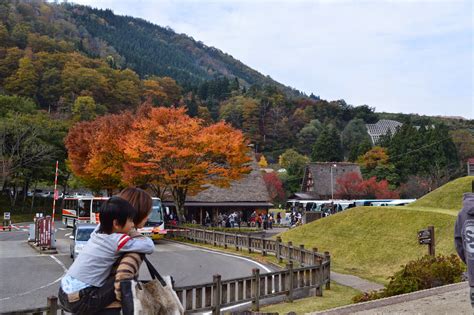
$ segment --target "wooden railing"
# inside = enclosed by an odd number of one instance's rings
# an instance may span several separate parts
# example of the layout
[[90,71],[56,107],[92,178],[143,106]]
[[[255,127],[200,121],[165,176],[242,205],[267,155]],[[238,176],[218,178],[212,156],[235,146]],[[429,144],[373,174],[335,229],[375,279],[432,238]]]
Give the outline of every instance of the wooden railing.
[[280,238],[272,240],[245,235],[198,229],[169,230],[167,238],[184,238],[191,241],[210,244],[227,248],[233,247],[237,250],[259,251],[262,255],[274,254],[280,262],[288,262],[284,270],[269,273],[261,274],[259,269],[254,269],[251,276],[226,280],[222,280],[220,275],[214,275],[213,282],[197,285],[174,288],[187,313],[210,311],[219,315],[221,308],[247,302],[252,302],[252,309],[258,311],[262,299],[286,294],[287,301],[293,301],[295,291],[314,289],[315,296],[322,296],[324,285],[326,289],[330,289],[330,256],[328,252],[319,253],[316,248],[307,251],[302,245],[295,246],[290,242],[284,244]]

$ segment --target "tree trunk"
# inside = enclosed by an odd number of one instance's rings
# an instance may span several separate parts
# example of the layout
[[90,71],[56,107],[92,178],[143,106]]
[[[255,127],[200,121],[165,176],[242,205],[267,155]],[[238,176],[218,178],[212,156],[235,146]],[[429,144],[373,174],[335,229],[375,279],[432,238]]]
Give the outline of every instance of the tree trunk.
[[34,187],[32,195],[32,199],[31,204],[30,213],[33,213],[35,198],[37,186],[37,182],[35,180],[34,185]]
[[185,210],[184,206],[186,198],[187,190],[182,188],[173,188],[172,193],[179,221],[182,223],[186,222]]

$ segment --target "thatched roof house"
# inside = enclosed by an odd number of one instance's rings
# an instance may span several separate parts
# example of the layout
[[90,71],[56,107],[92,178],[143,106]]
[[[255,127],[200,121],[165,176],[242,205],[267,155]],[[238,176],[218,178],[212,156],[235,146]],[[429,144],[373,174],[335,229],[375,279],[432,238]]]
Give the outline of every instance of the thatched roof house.
[[[252,170],[249,174],[245,175],[239,180],[232,182],[229,188],[221,188],[211,185],[205,190],[193,196],[189,195],[185,203],[185,211],[187,220],[195,220],[201,223],[206,211],[214,218],[219,213],[230,213],[236,211],[241,212],[245,220],[253,211],[262,212],[266,212],[272,205],[264,180],[257,162],[254,159],[251,163]],[[174,207],[172,201],[167,200],[163,203],[167,206]]]
[[[314,163],[311,163],[306,166],[302,183],[301,190],[304,195],[313,197],[312,199],[326,200],[332,198],[332,193],[337,192],[337,180],[346,174],[352,172],[356,172],[361,176],[360,168],[356,163],[344,162],[318,162]],[[333,185],[331,188],[331,182]]]

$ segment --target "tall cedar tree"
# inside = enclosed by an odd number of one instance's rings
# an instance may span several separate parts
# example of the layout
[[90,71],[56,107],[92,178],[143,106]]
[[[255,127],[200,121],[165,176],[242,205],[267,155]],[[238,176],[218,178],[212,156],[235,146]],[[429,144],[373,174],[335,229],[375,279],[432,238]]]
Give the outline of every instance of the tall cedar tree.
[[180,219],[184,218],[184,203],[188,194],[195,194],[205,189],[207,185],[211,184],[223,187],[229,187],[231,181],[239,178],[250,170],[247,164],[251,159],[247,156],[248,148],[242,133],[223,122],[206,126],[197,118],[192,118],[185,114],[186,109],[180,108],[148,107],[147,112],[134,121],[131,132],[127,134],[124,144],[124,152],[126,157],[125,178],[131,179],[136,176],[150,176],[150,179],[170,188]]
[[335,162],[342,161],[343,157],[342,148],[339,134],[335,128],[331,126],[327,126],[329,127],[324,128],[322,132],[314,145],[313,150],[311,157],[313,161],[318,162]]

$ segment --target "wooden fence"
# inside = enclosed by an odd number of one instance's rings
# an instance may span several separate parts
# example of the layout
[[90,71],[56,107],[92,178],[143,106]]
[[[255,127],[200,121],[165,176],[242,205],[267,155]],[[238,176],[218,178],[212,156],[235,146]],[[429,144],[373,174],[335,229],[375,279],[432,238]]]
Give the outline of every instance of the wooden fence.
[[328,252],[319,253],[316,248],[307,251],[303,245],[295,246],[290,242],[285,245],[280,238],[272,240],[246,235],[198,229],[169,230],[167,238],[183,237],[191,241],[210,244],[227,248],[232,247],[238,250],[258,251],[263,255],[274,254],[280,262],[288,262],[285,270],[261,274],[259,269],[254,269],[252,275],[234,279],[222,280],[220,275],[215,275],[212,282],[205,284],[174,288],[187,313],[210,311],[219,315],[221,308],[251,301],[253,311],[258,311],[262,299],[283,295],[286,295],[288,301],[293,301],[295,291],[314,289],[315,296],[322,296],[323,286],[330,289],[330,256]]

